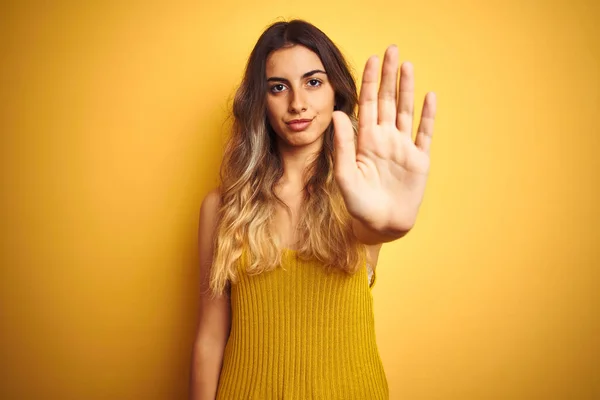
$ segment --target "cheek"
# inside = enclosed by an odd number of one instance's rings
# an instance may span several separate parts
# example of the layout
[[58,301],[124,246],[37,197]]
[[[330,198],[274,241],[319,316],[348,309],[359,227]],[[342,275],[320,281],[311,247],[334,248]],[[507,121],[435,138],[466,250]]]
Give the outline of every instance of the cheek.
[[267,120],[273,130],[277,135],[281,137],[282,135],[283,124],[282,119],[283,117],[281,109],[281,103],[273,100],[272,98],[267,100],[266,108],[266,112]]
[[267,119],[271,125],[271,126],[275,128],[278,120],[276,111],[274,108],[272,103],[267,102],[267,107],[266,111]]
[[332,101],[327,100],[320,103],[318,109],[318,113],[319,117],[328,121],[323,122],[327,122],[332,119],[332,115],[334,110],[334,105],[333,101]]
[[323,115],[327,115],[331,117],[331,116],[333,112],[335,100],[334,99],[334,92],[332,91],[325,94],[320,98],[318,102],[318,106],[319,114]]
[[273,122],[274,123],[276,123],[276,121],[280,120],[282,116],[282,106],[281,102],[275,101],[275,99],[269,99],[267,102],[267,113],[269,120]]

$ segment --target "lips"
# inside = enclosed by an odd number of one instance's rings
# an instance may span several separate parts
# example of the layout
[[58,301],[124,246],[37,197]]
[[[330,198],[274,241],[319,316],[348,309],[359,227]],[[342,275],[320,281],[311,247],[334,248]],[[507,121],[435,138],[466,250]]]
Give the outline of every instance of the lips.
[[312,121],[312,119],[295,119],[297,120],[292,120],[285,123],[290,127],[291,131],[295,131],[297,132],[302,131],[308,128]]

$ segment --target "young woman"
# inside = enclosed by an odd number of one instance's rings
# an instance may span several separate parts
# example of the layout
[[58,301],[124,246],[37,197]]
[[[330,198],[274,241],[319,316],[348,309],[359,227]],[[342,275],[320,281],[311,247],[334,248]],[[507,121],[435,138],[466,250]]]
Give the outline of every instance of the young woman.
[[[375,340],[371,287],[375,281],[375,268],[381,244],[400,238],[413,227],[424,193],[429,167],[429,151],[436,105],[434,93],[427,93],[416,139],[412,140],[414,79],[410,63],[399,66],[398,48],[391,46],[386,50],[378,89],[379,60],[374,56],[367,60],[359,99],[355,83],[341,52],[323,32],[305,21],[277,22],[263,32],[252,52],[233,104],[234,125],[221,168],[221,185],[205,197],[200,211],[199,242],[202,294],[199,326],[193,353],[191,392],[192,399],[388,399],[388,387]],[[400,91],[397,86],[399,68],[400,72]]]

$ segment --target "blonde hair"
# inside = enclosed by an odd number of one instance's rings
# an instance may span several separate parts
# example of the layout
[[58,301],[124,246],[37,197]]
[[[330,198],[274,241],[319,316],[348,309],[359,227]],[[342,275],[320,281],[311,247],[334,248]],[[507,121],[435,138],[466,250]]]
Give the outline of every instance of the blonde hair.
[[[272,25],[262,34],[250,56],[242,82],[234,98],[232,132],[225,149],[220,174],[220,204],[210,279],[210,290],[216,295],[224,292],[230,282],[237,282],[236,265],[244,253],[248,256],[246,273],[254,275],[275,269],[281,262],[282,248],[274,229],[274,217],[278,203],[290,214],[290,210],[276,194],[274,188],[284,172],[275,139],[276,135],[266,118],[266,93],[265,60],[271,52],[284,46],[299,44],[311,49],[321,58],[335,93],[336,107],[350,116],[356,131],[357,122],[354,113],[357,101],[356,86],[351,73],[341,53],[326,35],[308,22],[295,20],[290,22],[279,22]],[[327,269],[338,268],[350,273],[356,272],[364,255],[365,248],[355,237],[352,230],[352,220],[333,175],[333,122],[324,133],[323,147],[305,171],[303,197],[297,231],[299,246],[296,253],[300,258],[317,260]]]

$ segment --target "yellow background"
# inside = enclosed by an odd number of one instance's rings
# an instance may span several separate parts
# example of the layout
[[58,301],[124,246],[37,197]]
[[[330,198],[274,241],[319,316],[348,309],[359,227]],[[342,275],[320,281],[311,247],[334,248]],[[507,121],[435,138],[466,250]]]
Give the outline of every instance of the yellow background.
[[280,18],[301,17],[313,22],[339,44],[360,77],[368,55],[381,54],[389,43],[398,43],[402,60],[411,60],[416,68],[418,113],[426,90],[438,93],[438,108],[430,181],[416,228],[407,237],[383,248],[374,295],[378,341],[393,399],[600,399],[599,308],[599,203],[600,9],[596,1],[360,1],[254,2],[223,0],[216,2],[86,2],[3,2],[0,12],[0,132],[2,195],[0,302],[0,399],[184,399],[187,394],[188,367],[197,318],[198,281],[196,246],[197,215],[202,198],[216,183],[228,107],[250,51],[264,27]]

